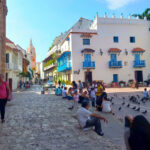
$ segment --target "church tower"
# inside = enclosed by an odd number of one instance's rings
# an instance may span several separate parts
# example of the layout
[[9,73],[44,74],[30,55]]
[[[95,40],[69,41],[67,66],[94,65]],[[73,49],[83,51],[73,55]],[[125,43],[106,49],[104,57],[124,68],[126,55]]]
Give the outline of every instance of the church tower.
[[6,32],[6,19],[7,11],[6,0],[0,0],[0,74],[1,72],[4,76],[5,75],[5,71],[6,55],[5,48]]
[[31,38],[29,46],[27,50],[27,53],[30,54],[31,58],[31,66],[33,70],[36,70],[36,51],[33,45],[32,40]]

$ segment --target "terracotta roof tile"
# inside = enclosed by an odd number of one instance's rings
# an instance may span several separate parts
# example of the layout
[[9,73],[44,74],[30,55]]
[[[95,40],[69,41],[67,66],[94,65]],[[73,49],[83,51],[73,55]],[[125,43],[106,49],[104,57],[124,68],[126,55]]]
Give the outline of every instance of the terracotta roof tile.
[[121,52],[121,50],[117,48],[110,48],[108,51],[109,53],[114,52]]
[[141,48],[137,47],[138,48],[135,48],[131,51],[134,52],[145,52],[145,50]]

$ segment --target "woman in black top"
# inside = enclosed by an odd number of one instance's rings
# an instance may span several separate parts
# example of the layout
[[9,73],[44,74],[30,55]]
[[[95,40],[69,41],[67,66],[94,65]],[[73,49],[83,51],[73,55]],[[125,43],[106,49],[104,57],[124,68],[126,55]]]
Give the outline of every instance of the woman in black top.
[[140,115],[138,116],[136,116],[133,121],[130,131],[129,143],[131,150],[150,150],[150,125],[146,118],[144,116]]

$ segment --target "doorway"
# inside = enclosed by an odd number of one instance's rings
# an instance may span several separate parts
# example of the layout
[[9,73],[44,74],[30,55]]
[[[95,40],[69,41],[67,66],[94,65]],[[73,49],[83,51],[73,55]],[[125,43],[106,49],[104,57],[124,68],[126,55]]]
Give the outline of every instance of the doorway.
[[118,74],[113,74],[113,82],[117,83],[118,81]]
[[135,71],[135,79],[139,84],[139,82],[143,82],[143,71]]
[[90,71],[86,72],[85,73],[85,82],[88,83],[92,83],[92,72]]

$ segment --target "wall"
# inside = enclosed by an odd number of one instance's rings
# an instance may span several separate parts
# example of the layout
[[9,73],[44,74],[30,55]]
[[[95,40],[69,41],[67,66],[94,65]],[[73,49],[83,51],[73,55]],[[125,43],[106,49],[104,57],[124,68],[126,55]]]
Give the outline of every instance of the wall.
[[[144,80],[146,80],[150,72],[150,43],[149,45],[150,38],[150,34],[149,30],[150,24],[148,21],[134,20],[133,21],[126,19],[112,19],[98,18],[98,25],[97,29],[98,35],[94,35],[91,39],[91,45],[85,47],[82,43],[82,39],[79,34],[71,34],[70,36],[71,42],[72,60],[72,76],[73,74],[72,80],[76,80],[77,82],[80,78],[80,80],[84,81],[84,72],[85,72],[82,68],[82,63],[84,60],[84,56],[82,56],[81,51],[85,48],[91,48],[96,51],[92,57],[92,61],[95,61],[96,65],[96,69],[92,69],[93,75],[93,80],[104,80],[104,82],[109,83],[113,81],[113,74],[118,74],[119,76],[119,81],[122,80],[127,82],[130,79],[134,79],[134,71],[137,70],[142,70],[143,74]],[[108,52],[109,48],[118,48],[122,50],[120,54],[117,58],[118,60],[122,60],[123,64],[123,68],[119,69],[110,69],[108,66],[108,62],[110,61],[110,57]],[[134,69],[133,66],[134,56],[132,52],[131,52],[133,48],[135,48],[138,47],[145,49],[145,53],[141,56],[141,60],[146,60],[146,67],[144,68]],[[129,37],[131,36],[135,36],[136,38],[136,43],[130,43],[129,41]],[[119,43],[114,43],[113,40],[113,36],[118,36],[119,38]],[[73,73],[73,72],[77,70],[80,69],[80,74],[78,75]],[[99,52],[100,48],[104,52],[102,56],[101,56]],[[129,54],[126,57],[125,52],[126,48]],[[128,62],[127,66],[124,66],[124,62]]]

